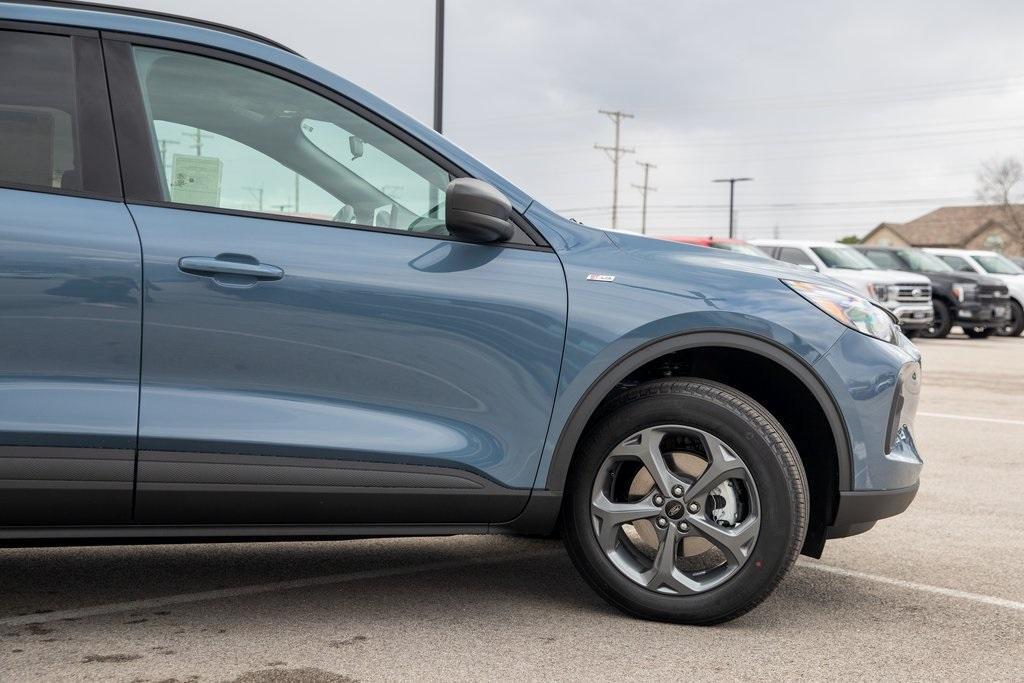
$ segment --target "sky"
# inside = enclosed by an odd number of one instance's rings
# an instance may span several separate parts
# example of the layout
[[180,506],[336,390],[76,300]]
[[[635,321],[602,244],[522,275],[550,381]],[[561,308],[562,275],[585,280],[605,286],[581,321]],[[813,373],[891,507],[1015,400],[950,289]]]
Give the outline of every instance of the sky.
[[[610,225],[613,164],[594,144],[612,145],[614,124],[597,110],[621,110],[635,116],[622,122],[622,146],[636,150],[621,159],[618,228],[640,230],[642,162],[652,163],[646,232],[656,235],[725,235],[728,223],[728,185],[710,182],[721,177],[753,177],[735,187],[738,236],[826,239],[865,234],[879,223],[907,221],[943,205],[975,204],[976,174],[984,159],[1024,154],[1024,3],[1018,1],[906,0],[899,2],[740,2],[731,0],[519,1],[447,0],[444,134],[548,207],[592,225]],[[432,117],[434,0],[245,0],[136,0],[123,4],[213,20],[263,34],[369,90],[429,125]]]

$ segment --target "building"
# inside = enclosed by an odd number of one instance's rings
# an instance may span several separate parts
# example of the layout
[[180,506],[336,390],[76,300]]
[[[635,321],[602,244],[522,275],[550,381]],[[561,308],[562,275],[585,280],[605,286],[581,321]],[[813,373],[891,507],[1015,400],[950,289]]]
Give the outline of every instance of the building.
[[940,208],[906,223],[881,223],[863,239],[863,243],[885,246],[942,247],[992,250],[1011,256],[1024,256],[1024,204],[1016,204],[1011,207],[1015,214],[1011,216],[1005,207],[998,205],[983,205],[948,207]]

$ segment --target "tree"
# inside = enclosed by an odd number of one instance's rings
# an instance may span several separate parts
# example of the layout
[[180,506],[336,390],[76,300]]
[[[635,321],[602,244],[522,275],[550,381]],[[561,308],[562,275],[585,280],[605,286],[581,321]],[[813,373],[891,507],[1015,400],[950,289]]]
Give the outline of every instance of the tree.
[[845,244],[860,244],[862,239],[855,235],[849,235],[841,238],[837,240],[838,243]]
[[1018,157],[994,158],[982,163],[977,176],[976,196],[981,202],[1002,206],[1009,220],[1006,227],[1016,232],[1018,238],[1024,240],[1024,213],[1021,209],[1020,203],[1024,197],[1024,164]]

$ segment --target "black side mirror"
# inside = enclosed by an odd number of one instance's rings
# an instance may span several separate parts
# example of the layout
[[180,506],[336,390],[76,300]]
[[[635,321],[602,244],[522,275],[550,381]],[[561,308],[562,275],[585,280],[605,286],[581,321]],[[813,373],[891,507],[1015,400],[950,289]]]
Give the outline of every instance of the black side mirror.
[[486,182],[469,178],[458,178],[451,181],[447,187],[445,201],[446,228],[451,236],[475,242],[500,242],[510,240],[515,235],[515,227],[511,220],[513,210],[510,201],[498,190]]

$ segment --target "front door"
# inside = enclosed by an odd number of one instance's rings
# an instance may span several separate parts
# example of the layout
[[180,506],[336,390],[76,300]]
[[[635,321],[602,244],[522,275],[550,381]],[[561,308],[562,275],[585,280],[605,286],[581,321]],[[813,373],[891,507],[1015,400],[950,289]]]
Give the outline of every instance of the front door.
[[144,523],[192,524],[475,523],[512,519],[525,504],[543,445],[555,391],[565,329],[566,291],[558,257],[519,234],[516,245],[478,245],[451,240],[444,229],[444,191],[451,172],[386,129],[290,81],[227,61],[176,51],[121,44],[110,49],[115,63],[129,51],[144,105],[160,196],[129,204],[143,240],[146,303],[143,339],[137,520]]

